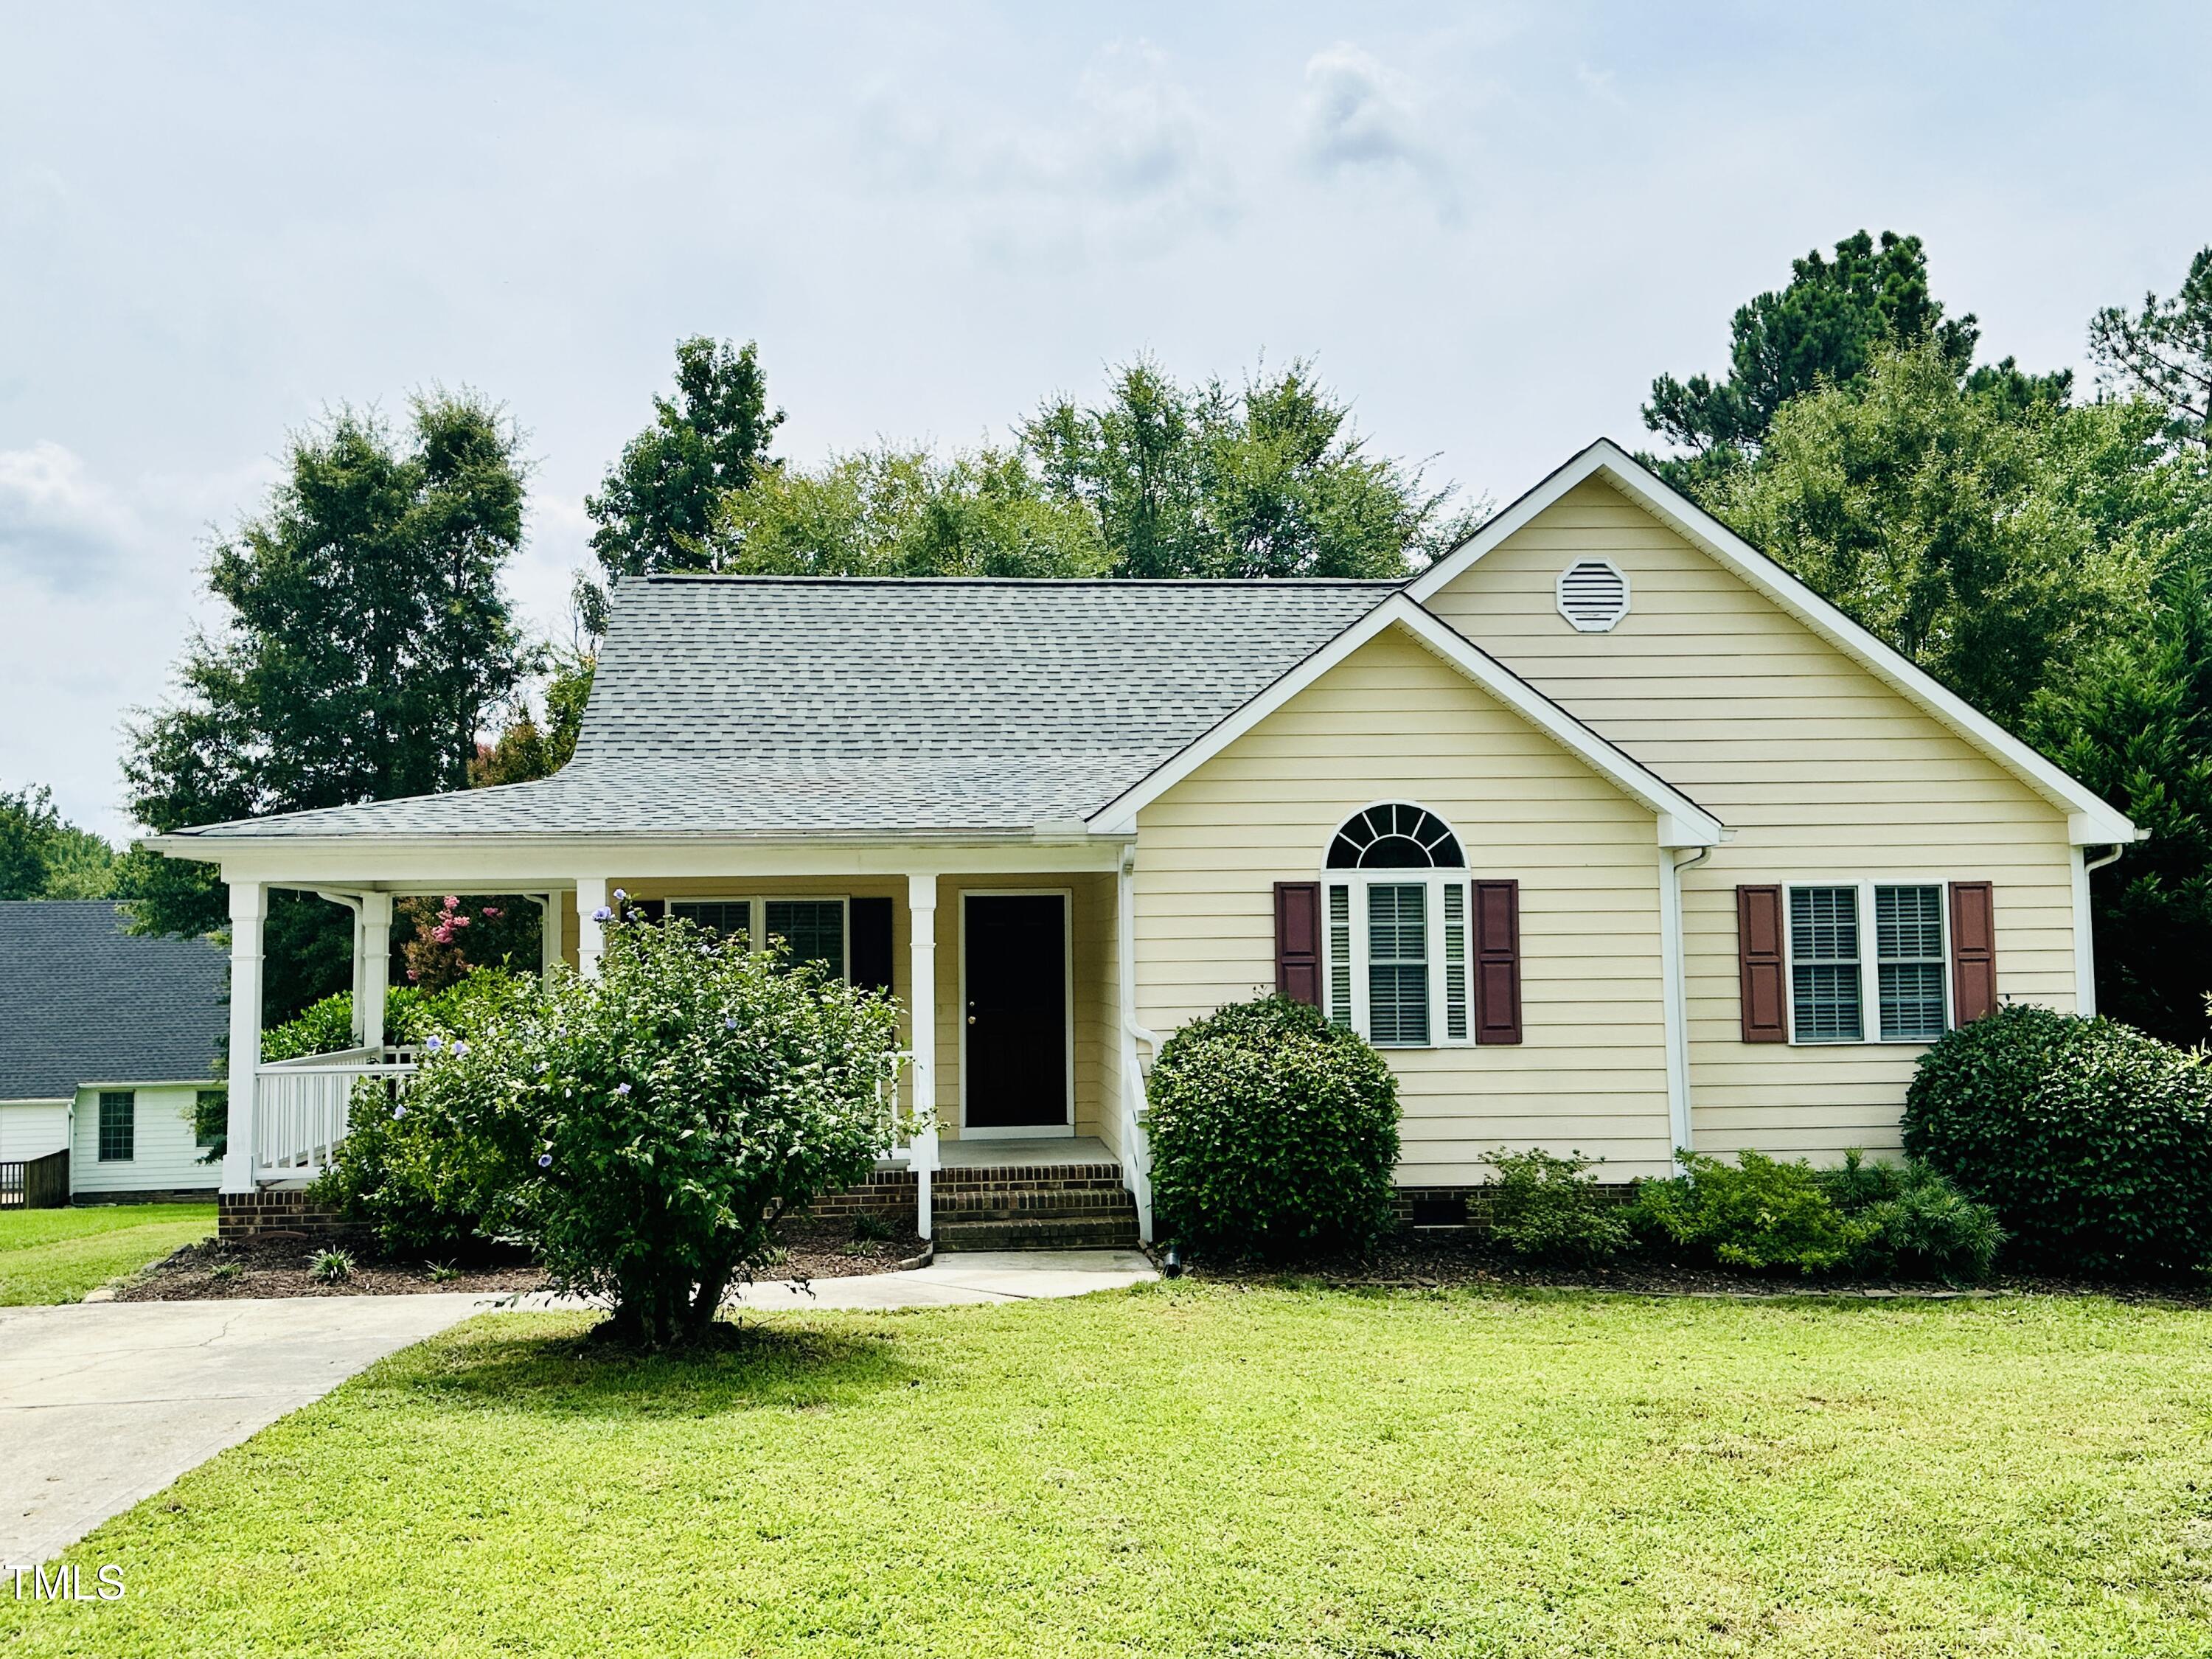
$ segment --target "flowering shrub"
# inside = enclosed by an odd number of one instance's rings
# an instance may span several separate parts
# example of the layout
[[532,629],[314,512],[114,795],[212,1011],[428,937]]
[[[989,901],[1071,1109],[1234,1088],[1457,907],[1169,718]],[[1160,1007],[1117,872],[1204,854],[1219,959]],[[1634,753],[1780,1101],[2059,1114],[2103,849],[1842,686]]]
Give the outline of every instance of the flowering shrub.
[[864,1179],[896,1133],[896,1007],[885,999],[681,922],[611,927],[598,979],[557,973],[544,986],[523,979],[512,1001],[466,1039],[437,1038],[393,1127],[450,1175],[450,1190],[481,1194],[485,1225],[528,1242],[558,1290],[611,1298],[615,1335],[658,1346],[702,1332],[712,1321],[727,1289],[769,1256],[769,1228],[781,1213]]
[[457,982],[477,967],[507,963],[523,953],[533,955],[539,921],[534,906],[526,915],[510,915],[510,907],[497,902],[465,906],[459,895],[447,895],[435,906],[426,897],[402,897],[394,908],[404,925],[400,946],[409,983],[432,993]]
[[1391,1220],[1391,1179],[1399,1149],[1397,1085],[1382,1056],[1358,1034],[1326,1023],[1316,1010],[1281,996],[1226,1007],[1176,1032],[1164,1043],[1146,1085],[1155,1206],[1164,1236],[1196,1249],[1278,1257],[1371,1243]]

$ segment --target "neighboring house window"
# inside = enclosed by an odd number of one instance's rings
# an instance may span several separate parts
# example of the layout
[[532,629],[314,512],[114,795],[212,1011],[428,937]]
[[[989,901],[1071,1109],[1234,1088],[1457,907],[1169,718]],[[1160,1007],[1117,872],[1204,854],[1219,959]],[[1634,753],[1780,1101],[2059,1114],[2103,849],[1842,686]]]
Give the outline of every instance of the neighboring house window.
[[98,1158],[102,1163],[134,1161],[135,1153],[135,1092],[127,1091],[103,1091],[99,1094]]
[[1940,883],[1859,884],[1792,886],[1788,892],[1791,1040],[1797,1042],[1930,1042],[1950,1026],[1948,946],[1943,887]]
[[785,899],[728,898],[670,901],[669,914],[733,937],[747,938],[754,949],[766,949],[774,938],[787,941],[793,963],[817,963],[833,976],[845,977],[848,972],[848,901],[842,897],[808,897]]
[[196,1148],[204,1151],[222,1144],[226,1139],[228,1095],[223,1089],[203,1089],[197,1091],[194,1116]]
[[1424,1047],[1469,1041],[1469,906],[1465,854],[1444,820],[1417,805],[1389,803],[1365,809],[1346,822],[1330,842],[1323,875],[1326,1013],[1333,1023],[1357,1030],[1380,1047]]

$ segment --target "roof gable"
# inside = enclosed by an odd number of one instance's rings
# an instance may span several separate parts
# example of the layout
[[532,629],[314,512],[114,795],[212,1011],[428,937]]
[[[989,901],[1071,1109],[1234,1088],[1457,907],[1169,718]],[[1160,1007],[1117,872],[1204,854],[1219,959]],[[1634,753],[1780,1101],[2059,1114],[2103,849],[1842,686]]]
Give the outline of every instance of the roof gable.
[[1681,495],[1668,487],[1609,441],[1600,439],[1485,523],[1474,536],[1410,584],[1408,594],[1425,602],[1589,478],[1600,478],[1815,635],[2012,775],[2068,817],[2069,836],[2078,844],[2113,843],[2137,838],[2133,823],[2032,748],[1976,710]]
[[1711,813],[1586,726],[1404,594],[1399,593],[1348,627],[1089,817],[1092,830],[1125,833],[1133,828],[1138,813],[1389,628],[1401,630],[1657,817],[1659,846],[1711,846],[1722,839],[1724,827]]

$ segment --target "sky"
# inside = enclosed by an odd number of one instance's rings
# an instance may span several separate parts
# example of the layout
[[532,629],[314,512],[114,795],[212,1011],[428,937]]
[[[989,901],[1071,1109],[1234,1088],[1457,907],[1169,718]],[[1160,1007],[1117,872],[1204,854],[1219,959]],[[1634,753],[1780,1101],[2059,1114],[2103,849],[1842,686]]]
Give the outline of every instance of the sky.
[[783,425],[777,453],[803,463],[883,439],[958,445],[997,439],[1048,393],[1096,392],[1110,366],[1146,352],[1185,379],[1310,357],[1375,445],[1479,497],[1508,500],[1595,435],[1644,442],[1638,410],[1655,374],[1722,369],[1733,307],[1788,279],[1790,258],[1864,228],[1921,234],[1938,298],[1980,318],[1986,355],[2083,369],[2085,323],[2097,307],[2172,291],[2212,230],[2212,161],[2197,133],[2212,101],[2212,8],[2198,5],[1242,4],[1006,5],[23,4],[0,3],[0,789],[49,785],[65,816],[115,838],[131,831],[118,762],[125,720],[172,694],[170,670],[191,628],[220,621],[200,586],[210,538],[261,506],[287,436],[342,403],[403,414],[410,390],[467,386],[502,402],[528,436],[529,536],[510,586],[532,629],[566,638],[569,574],[589,559],[584,499],[668,383],[679,337],[756,339]]

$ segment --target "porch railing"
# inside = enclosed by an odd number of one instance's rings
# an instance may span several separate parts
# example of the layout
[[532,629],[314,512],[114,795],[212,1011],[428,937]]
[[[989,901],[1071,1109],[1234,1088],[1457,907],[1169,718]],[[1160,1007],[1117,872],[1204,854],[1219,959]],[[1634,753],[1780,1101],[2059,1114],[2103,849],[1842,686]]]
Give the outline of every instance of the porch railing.
[[254,1177],[262,1182],[314,1179],[328,1168],[336,1148],[346,1134],[357,1088],[365,1079],[376,1082],[378,1099],[388,1105],[398,1103],[416,1073],[419,1051],[410,1047],[340,1051],[264,1064],[255,1073]]
[[70,1200],[69,1152],[65,1149],[33,1159],[0,1162],[0,1208],[66,1208]]

